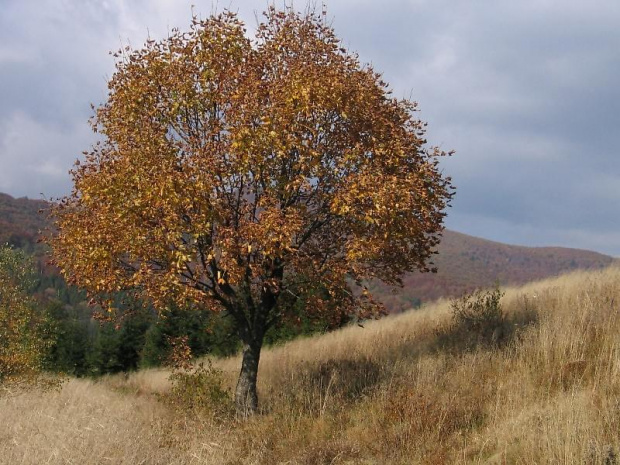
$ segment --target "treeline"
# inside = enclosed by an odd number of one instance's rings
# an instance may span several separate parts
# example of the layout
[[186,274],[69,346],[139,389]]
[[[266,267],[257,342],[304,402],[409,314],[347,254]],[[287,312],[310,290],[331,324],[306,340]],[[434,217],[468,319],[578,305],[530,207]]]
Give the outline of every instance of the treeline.
[[[151,307],[124,294],[114,295],[115,306],[119,308],[118,316],[110,322],[93,318],[93,308],[88,305],[85,293],[67,285],[64,279],[45,264],[45,251],[0,244],[0,385],[5,372],[33,371],[35,364],[46,371],[64,373],[75,377],[98,376],[164,365],[170,362],[174,345],[182,338],[189,348],[193,357],[200,357],[205,355],[224,356],[232,355],[241,349],[234,320],[224,312],[218,313],[197,309],[172,308],[158,313]],[[346,318],[335,322],[310,317],[306,312],[305,302],[298,300],[287,303],[287,316],[279,325],[270,329],[263,340],[266,345],[273,345],[305,335],[311,335],[347,324]],[[26,355],[25,361],[17,360]]]
[[187,336],[193,356],[201,356],[206,354],[229,355],[237,350],[231,320],[224,315],[213,315],[203,311],[172,310],[158,317],[154,311],[143,309],[132,311],[115,321],[99,321],[92,318],[92,309],[83,303],[74,306],[65,304],[58,300],[51,300],[46,306],[46,312],[53,329],[54,340],[45,363],[45,368],[51,371],[63,372],[75,376],[95,376],[133,370],[165,364],[169,359],[172,341],[180,337]]
[[[208,355],[227,356],[236,353],[240,348],[234,322],[225,312],[217,314],[204,310],[173,308],[159,314],[154,310],[137,302],[129,305],[123,297],[118,297],[119,302],[124,301],[119,317],[113,321],[100,321],[93,318],[93,309],[87,305],[84,293],[66,285],[65,281],[59,275],[40,275],[35,294],[41,308],[49,322],[52,341],[44,366],[47,371],[60,372],[79,377],[104,375],[164,365],[169,362],[174,341],[185,336],[193,357]],[[293,310],[293,317],[277,327],[271,328],[264,340],[268,346],[299,337],[326,331],[328,324],[309,317],[304,312],[303,305],[299,304]]]

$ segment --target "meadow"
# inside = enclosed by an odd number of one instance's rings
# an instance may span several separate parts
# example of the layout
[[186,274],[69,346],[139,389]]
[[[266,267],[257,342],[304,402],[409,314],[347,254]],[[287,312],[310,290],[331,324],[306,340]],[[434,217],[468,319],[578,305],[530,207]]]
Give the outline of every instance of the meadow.
[[[577,272],[515,288],[508,288],[501,300],[503,317],[498,327],[467,328],[454,320],[450,301],[443,300],[409,312],[265,350],[262,355],[259,376],[260,414],[248,420],[236,420],[225,398],[210,397],[202,404],[188,404],[182,394],[173,395],[168,370],[148,370],[94,380],[69,379],[60,390],[45,392],[6,393],[0,397],[0,463],[15,464],[109,463],[114,464],[412,464],[492,463],[503,464],[616,464],[620,451],[620,268],[612,267],[601,271]],[[224,391],[233,388],[239,368],[239,358],[213,360],[215,384],[221,380]]]

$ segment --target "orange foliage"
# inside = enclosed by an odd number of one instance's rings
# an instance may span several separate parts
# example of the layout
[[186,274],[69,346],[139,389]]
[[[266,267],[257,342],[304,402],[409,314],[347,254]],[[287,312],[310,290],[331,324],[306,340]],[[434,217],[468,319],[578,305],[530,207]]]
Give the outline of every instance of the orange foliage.
[[344,50],[322,15],[302,15],[270,8],[252,41],[235,14],[227,12],[203,21],[195,19],[189,32],[175,31],[162,42],[149,41],[142,50],[121,50],[107,102],[97,110],[92,127],[104,137],[73,170],[74,191],[53,210],[58,233],[53,237],[54,259],[70,282],[99,295],[135,287],[161,308],[173,301],[227,311],[236,318],[243,343],[260,348],[265,330],[286,312],[279,296],[286,294],[309,300],[308,310],[325,318],[357,313],[364,318],[382,311],[368,292],[354,292],[348,287],[373,277],[395,285],[406,271],[425,270],[433,248],[438,244],[445,209],[453,193],[449,178],[443,177],[436,166],[443,151],[425,148],[424,124],[414,117],[416,103],[392,98],[387,86],[370,66],[361,66],[356,56]]

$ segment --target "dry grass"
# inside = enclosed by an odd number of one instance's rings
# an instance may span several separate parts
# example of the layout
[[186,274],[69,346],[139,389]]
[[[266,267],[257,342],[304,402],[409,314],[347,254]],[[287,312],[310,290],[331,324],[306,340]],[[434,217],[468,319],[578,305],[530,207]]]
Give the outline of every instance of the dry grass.
[[[264,352],[261,362],[259,384],[263,413],[245,423],[174,411],[157,399],[170,388],[165,371],[149,371],[92,382],[72,379],[60,392],[32,393],[0,399],[0,462],[5,463],[184,463],[235,464],[346,464],[557,463],[616,464],[620,450],[620,269],[612,268],[600,272],[576,273],[507,291],[502,303],[507,316],[502,340],[497,344],[468,345],[456,340],[448,302],[440,302],[417,311],[320,337],[297,341]],[[232,388],[240,360],[233,358],[216,362]]]

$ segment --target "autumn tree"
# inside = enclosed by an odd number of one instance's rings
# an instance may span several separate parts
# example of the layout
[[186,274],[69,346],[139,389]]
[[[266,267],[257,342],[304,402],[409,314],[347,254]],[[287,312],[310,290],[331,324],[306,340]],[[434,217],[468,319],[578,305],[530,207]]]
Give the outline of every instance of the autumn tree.
[[226,12],[201,21],[194,19],[188,33],[175,30],[163,41],[148,40],[143,49],[117,52],[117,70],[110,80],[108,101],[97,109],[92,125],[102,138],[73,170],[74,190],[53,210],[58,231],[52,239],[55,260],[69,281],[98,296],[133,288],[162,310],[168,305],[225,311],[234,318],[243,347],[242,365],[234,397],[240,413],[255,413],[258,404],[256,382],[264,333],[284,317],[292,302],[302,298],[309,313],[336,321],[352,313],[364,318],[382,311],[362,284],[375,278],[398,285],[403,272],[428,271],[429,258],[438,242],[445,210],[452,195],[451,183],[437,168],[441,150],[426,147],[424,124],[415,117],[416,103],[392,98],[380,75],[343,48],[322,14],[271,10],[267,11],[252,40],[234,13]]
[[42,363],[51,342],[51,338],[49,333],[50,327],[47,321],[41,313],[37,311],[35,301],[29,294],[34,285],[34,267],[31,261],[24,253],[9,246],[1,246],[0,251],[0,387],[7,388],[22,385],[37,385]]

